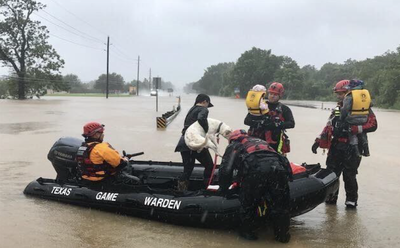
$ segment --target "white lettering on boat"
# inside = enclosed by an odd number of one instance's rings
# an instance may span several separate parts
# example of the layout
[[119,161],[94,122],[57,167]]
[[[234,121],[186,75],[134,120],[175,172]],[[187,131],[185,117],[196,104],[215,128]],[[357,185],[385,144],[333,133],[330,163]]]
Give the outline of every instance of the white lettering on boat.
[[145,197],[144,204],[144,205],[158,207],[164,208],[173,209],[179,210],[181,203],[181,201],[170,199],[159,198],[153,197]]
[[96,194],[96,200],[112,201],[116,201],[117,197],[118,197],[118,193],[116,193],[100,192]]
[[52,194],[58,195],[62,195],[69,196],[71,192],[72,188],[66,188],[55,186],[54,186],[51,191]]

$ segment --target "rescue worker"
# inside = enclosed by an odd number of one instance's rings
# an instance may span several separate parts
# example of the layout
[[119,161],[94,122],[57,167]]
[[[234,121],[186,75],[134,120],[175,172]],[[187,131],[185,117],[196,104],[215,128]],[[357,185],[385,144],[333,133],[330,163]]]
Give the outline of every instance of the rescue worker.
[[103,142],[104,136],[104,125],[97,122],[90,122],[84,125],[82,135],[85,139],[85,141],[78,151],[77,156],[78,167],[83,183],[94,185],[102,185],[111,184],[114,182],[115,176],[127,163],[127,159],[120,156],[118,152],[109,143]]
[[194,105],[188,112],[185,119],[184,123],[184,127],[182,131],[182,135],[176,147],[175,152],[180,152],[183,162],[184,170],[178,182],[178,190],[183,191],[187,190],[189,185],[189,180],[193,170],[195,163],[196,158],[205,169],[204,172],[204,183],[206,187],[212,172],[213,167],[213,163],[211,155],[208,149],[202,149],[201,152],[193,151],[186,145],[184,137],[186,131],[188,127],[197,121],[207,134],[208,130],[208,121],[207,121],[209,110],[208,112],[208,108],[215,106],[211,103],[209,95],[204,94],[199,94],[196,98]]
[[[291,174],[291,169],[288,160],[283,156],[279,154],[263,140],[248,135],[245,130],[235,130],[230,136],[229,141],[230,143],[226,149],[219,170],[219,183],[221,192],[226,193],[233,182],[239,184],[239,199],[241,203],[240,217],[241,221],[241,225],[239,229],[239,235],[246,239],[255,240],[259,237],[254,233],[257,209],[259,210],[258,215],[261,217],[265,215],[271,218],[274,228],[275,239],[280,242],[285,243],[289,242],[291,236],[289,232],[290,220],[289,206],[290,204],[290,194],[288,182]],[[237,169],[237,175],[233,180],[233,171]]]
[[285,154],[290,152],[290,142],[288,137],[285,132],[288,129],[296,127],[292,112],[289,107],[283,104],[279,101],[283,96],[284,92],[284,88],[282,84],[277,82],[272,82],[268,89],[268,98],[267,102],[268,106],[268,110],[266,114],[260,115],[256,115],[248,113],[244,121],[244,124],[249,126],[248,132],[250,136],[256,137],[264,140],[276,151],[281,154]]
[[[360,126],[350,125],[341,118],[341,110],[345,96],[349,91],[348,85],[350,81],[348,80],[342,80],[336,84],[333,90],[337,97],[338,101],[336,108],[332,111],[327,124],[319,137],[317,137],[312,147],[312,152],[316,154],[319,147],[324,148],[328,148],[329,150],[326,162],[327,168],[335,172],[339,178],[343,171],[343,178],[346,195],[345,205],[349,208],[356,208],[358,204],[358,185],[356,177],[358,173],[358,168],[361,162],[361,158],[350,143],[349,134],[367,133],[376,131],[377,127],[377,120],[371,108],[367,111],[369,112],[366,123]],[[325,201],[328,204],[336,204],[337,202],[339,191],[337,191]]]
[[[341,120],[350,125],[357,125],[357,126],[365,124],[368,120],[369,110],[371,106],[371,98],[368,90],[364,89],[364,82],[360,80],[345,80],[348,81],[347,89],[348,89],[343,101],[343,106],[341,109]],[[349,133],[349,142],[355,152],[359,156],[370,156],[367,135],[366,133],[361,132],[356,134]],[[358,149],[359,143],[362,150]]]

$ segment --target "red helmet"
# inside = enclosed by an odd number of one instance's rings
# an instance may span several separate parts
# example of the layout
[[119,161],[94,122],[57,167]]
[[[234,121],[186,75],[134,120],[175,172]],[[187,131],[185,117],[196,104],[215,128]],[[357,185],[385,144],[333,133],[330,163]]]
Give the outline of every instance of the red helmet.
[[333,89],[333,90],[335,93],[340,92],[347,92],[349,89],[350,80],[342,80],[338,82]]
[[229,137],[229,142],[232,142],[230,141],[235,140],[242,136],[245,136],[243,135],[247,136],[247,132],[245,130],[241,129],[236,129],[238,130],[234,130],[233,133],[232,131]]
[[83,128],[83,134],[81,134],[85,137],[90,137],[94,135],[99,132],[102,133],[104,132],[104,125],[97,122],[90,122],[86,124],[85,124]]
[[278,82],[274,82],[269,86],[268,91],[269,93],[273,93],[279,95],[281,97],[283,96],[284,92],[284,88],[282,84]]

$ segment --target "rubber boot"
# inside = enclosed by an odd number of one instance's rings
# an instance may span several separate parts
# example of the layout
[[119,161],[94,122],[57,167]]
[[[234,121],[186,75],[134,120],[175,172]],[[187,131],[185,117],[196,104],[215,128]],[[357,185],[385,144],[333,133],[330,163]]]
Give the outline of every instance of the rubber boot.
[[276,235],[275,237],[275,240],[282,243],[288,243],[290,241],[291,237],[290,233],[287,233],[285,234]]
[[345,206],[346,204],[346,209],[356,209],[358,205],[356,201],[347,201],[346,199]]
[[334,192],[336,193],[329,195],[325,201],[326,204],[332,205],[336,205],[337,203],[338,196],[338,192]]
[[274,231],[275,240],[282,243],[288,243],[290,240],[291,236],[289,232],[290,222],[290,218],[286,213],[285,215],[277,216],[273,219]]
[[177,190],[180,191],[187,191],[188,189],[189,182],[186,180],[182,180],[184,181],[179,180],[178,183]]

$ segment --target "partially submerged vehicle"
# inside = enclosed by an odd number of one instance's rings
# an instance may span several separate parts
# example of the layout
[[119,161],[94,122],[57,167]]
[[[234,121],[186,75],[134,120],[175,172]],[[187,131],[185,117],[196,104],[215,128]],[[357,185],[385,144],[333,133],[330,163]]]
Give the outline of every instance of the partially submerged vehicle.
[[[130,160],[131,172],[129,176],[136,180],[139,184],[122,187],[115,185],[108,188],[90,187],[85,186],[77,177],[77,165],[75,158],[77,151],[83,142],[77,138],[61,138],[54,144],[49,153],[48,157],[57,173],[57,179],[39,178],[28,184],[23,193],[28,195],[72,204],[147,218],[156,219],[177,224],[201,226],[227,226],[239,221],[239,215],[240,203],[238,197],[238,188],[233,189],[227,194],[203,189],[203,167],[196,166],[190,179],[190,187],[188,191],[181,192],[174,189],[178,179],[183,170],[183,163],[171,162]],[[338,179],[335,173],[325,169],[321,169],[319,164],[311,165],[304,165],[304,171],[293,175],[293,180],[290,184],[291,205],[290,212],[292,216],[297,216],[310,211],[321,203],[338,188]],[[214,184],[218,184],[218,168],[215,174]]]

